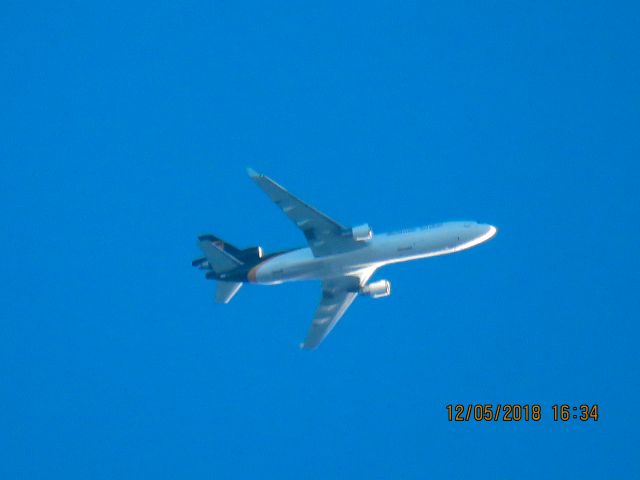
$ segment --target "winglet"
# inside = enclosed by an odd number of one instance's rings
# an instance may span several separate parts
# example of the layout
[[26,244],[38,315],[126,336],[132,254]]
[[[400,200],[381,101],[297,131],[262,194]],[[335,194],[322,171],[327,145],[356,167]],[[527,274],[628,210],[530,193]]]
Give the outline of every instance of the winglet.
[[256,178],[260,176],[257,172],[250,167],[247,167],[246,170],[248,175],[252,178]]

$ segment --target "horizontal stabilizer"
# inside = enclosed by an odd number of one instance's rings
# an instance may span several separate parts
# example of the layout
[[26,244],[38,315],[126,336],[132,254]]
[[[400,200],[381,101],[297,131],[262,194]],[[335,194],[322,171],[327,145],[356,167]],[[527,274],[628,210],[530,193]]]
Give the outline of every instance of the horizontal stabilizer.
[[216,243],[212,242],[208,239],[199,239],[198,244],[199,248],[203,251],[210,266],[215,273],[222,273],[230,271],[243,264],[239,260],[216,245]]
[[261,247],[257,246],[242,249],[237,247],[215,235],[211,234],[203,234],[198,237],[198,241],[208,241],[217,247],[241,262],[242,263],[249,263],[254,262],[263,257],[263,252]]
[[232,299],[237,293],[241,287],[243,283],[234,282],[218,281],[217,285],[215,297],[215,302],[217,303],[224,304],[229,303]]

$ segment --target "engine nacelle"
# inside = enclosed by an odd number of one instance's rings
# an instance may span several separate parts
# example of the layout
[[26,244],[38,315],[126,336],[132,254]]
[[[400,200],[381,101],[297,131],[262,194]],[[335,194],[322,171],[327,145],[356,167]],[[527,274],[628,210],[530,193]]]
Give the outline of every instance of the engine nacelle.
[[387,280],[380,280],[366,285],[360,288],[360,294],[367,295],[373,298],[379,298],[389,296],[391,292],[391,283]]
[[368,224],[362,224],[351,229],[352,236],[354,240],[359,241],[367,241],[372,238],[373,234],[372,230]]
[[257,260],[263,258],[263,251],[261,246],[255,246],[257,247],[252,247],[244,249],[236,253],[238,259],[244,262],[248,262]]

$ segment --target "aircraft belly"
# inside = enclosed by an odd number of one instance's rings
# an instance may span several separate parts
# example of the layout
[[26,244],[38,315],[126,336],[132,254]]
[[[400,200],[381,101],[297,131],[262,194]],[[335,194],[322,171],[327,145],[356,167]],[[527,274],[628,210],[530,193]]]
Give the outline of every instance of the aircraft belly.
[[[365,248],[334,255],[315,257],[309,249],[301,249],[269,259],[256,268],[255,282],[265,284],[277,284],[288,281],[308,280],[334,278],[340,276],[349,275],[372,266],[378,267],[387,264],[396,263],[450,253],[449,249],[443,247],[441,239],[429,236],[428,240],[423,237],[398,239],[391,237],[373,238]],[[408,240],[413,247],[410,249],[401,248]]]
[[257,283],[268,284],[276,284],[288,281],[301,280],[319,278],[315,273],[318,269],[318,259],[312,256],[307,248],[279,256],[266,261],[257,268],[255,277]]
[[371,265],[372,261],[359,255],[340,254],[326,257],[303,257],[299,255],[284,255],[265,262],[257,268],[255,278],[256,283],[267,284],[278,284],[288,281],[311,280],[318,280],[351,274]]

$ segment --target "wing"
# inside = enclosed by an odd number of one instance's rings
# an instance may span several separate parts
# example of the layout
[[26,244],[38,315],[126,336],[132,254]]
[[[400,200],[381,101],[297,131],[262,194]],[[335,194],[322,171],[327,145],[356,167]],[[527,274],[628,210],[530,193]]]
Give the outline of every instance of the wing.
[[375,268],[369,268],[358,273],[352,276],[347,276],[326,280],[322,282],[322,295],[320,303],[316,310],[314,317],[304,342],[300,345],[302,349],[314,349],[322,342],[331,331],[355,299],[358,294],[359,288],[367,282],[369,278],[373,275]]
[[338,253],[364,246],[359,242],[355,241],[351,234],[351,229],[345,227],[304,202],[292,194],[268,177],[257,173],[251,169],[248,170],[249,175],[258,185],[303,232],[312,251],[315,256],[320,256]]

